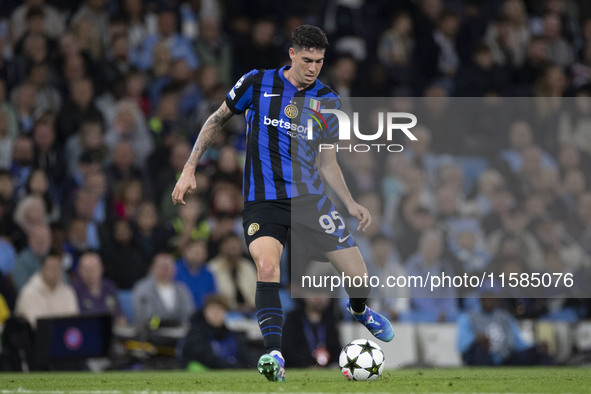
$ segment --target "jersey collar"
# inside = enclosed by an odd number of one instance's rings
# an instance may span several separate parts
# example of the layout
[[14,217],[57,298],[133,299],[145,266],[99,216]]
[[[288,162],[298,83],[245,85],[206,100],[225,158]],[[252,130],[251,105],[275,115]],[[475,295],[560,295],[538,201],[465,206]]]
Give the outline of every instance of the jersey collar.
[[279,69],[279,75],[285,85],[289,86],[297,92],[302,93],[311,90],[315,88],[319,82],[317,78],[314,82],[314,83],[301,90],[298,90],[284,75],[284,71],[285,71],[291,68],[291,66],[287,65]]

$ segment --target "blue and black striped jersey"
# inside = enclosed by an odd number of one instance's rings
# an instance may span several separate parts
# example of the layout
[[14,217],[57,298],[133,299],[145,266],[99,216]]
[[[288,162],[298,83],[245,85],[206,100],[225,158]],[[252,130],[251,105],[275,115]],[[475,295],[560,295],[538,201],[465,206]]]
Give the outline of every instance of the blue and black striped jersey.
[[311,117],[306,109],[318,109],[318,104],[330,101],[333,109],[339,108],[338,96],[334,91],[317,80],[305,89],[299,90],[285,78],[284,72],[289,66],[280,69],[266,70],[253,70],[242,77],[227,95],[226,103],[233,113],[238,114],[245,112],[247,124],[247,147],[244,173],[243,192],[245,202],[291,198],[307,194],[323,194],[324,188],[315,160],[318,153],[318,143],[333,143],[339,140],[335,116],[331,117],[316,131],[312,140],[307,139],[307,119]]

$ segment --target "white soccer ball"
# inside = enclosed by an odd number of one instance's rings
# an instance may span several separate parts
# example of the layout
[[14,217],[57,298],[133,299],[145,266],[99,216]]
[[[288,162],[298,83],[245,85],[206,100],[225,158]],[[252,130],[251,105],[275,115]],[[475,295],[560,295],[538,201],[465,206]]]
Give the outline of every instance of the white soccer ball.
[[344,376],[349,380],[355,380],[359,381],[370,380],[375,380],[381,375],[384,368],[384,355],[380,347],[374,341],[363,339],[356,339],[345,346],[342,350],[339,357],[339,365]]

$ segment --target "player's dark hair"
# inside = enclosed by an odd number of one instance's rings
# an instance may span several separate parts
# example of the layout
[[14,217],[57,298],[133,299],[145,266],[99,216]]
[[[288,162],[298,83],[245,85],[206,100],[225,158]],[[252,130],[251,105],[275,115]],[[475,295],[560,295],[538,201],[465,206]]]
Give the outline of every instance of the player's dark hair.
[[301,25],[294,30],[291,37],[290,44],[295,50],[308,49],[326,49],[329,45],[329,43],[325,33],[320,28],[310,25]]

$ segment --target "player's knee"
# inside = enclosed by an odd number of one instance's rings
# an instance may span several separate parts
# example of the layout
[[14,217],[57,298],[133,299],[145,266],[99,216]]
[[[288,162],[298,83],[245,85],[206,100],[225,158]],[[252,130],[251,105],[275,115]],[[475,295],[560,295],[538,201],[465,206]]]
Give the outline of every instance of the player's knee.
[[275,282],[279,281],[280,275],[279,265],[275,262],[268,259],[262,259],[257,262],[258,274],[258,280],[265,282]]

